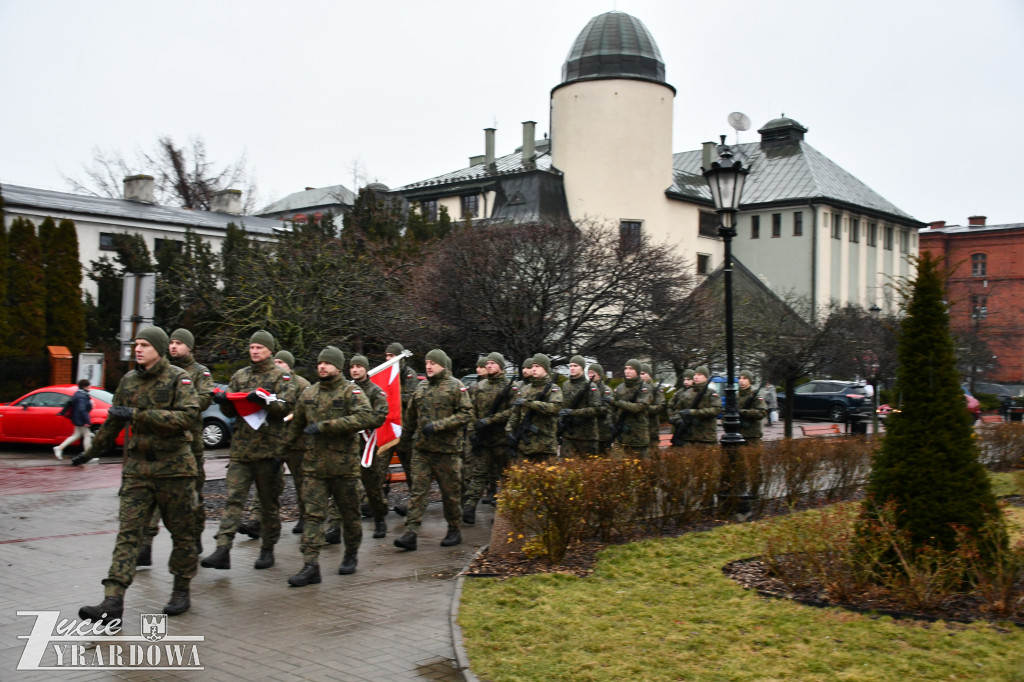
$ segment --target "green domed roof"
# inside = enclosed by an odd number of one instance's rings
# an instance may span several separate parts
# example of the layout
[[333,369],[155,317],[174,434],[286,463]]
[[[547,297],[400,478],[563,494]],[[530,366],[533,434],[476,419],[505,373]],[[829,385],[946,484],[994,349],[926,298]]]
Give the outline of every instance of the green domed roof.
[[579,34],[568,55],[562,69],[562,84],[586,79],[624,77],[665,82],[665,67],[658,48],[651,34],[640,20],[620,11],[612,11],[594,17]]

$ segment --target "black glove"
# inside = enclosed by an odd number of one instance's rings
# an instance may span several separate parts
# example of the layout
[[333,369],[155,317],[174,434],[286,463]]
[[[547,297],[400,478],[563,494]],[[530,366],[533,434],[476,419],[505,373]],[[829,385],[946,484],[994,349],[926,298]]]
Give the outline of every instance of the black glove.
[[609,405],[611,404],[613,399],[610,395],[604,395],[601,397],[601,401],[603,405]]
[[682,419],[681,419],[677,417],[674,417],[670,419],[670,423],[675,427],[679,427],[682,423]]
[[565,408],[567,409],[560,409],[557,415],[561,418],[566,418],[572,416],[573,410]]
[[525,398],[520,397],[513,401],[512,405],[518,407],[523,405],[525,401]]
[[683,409],[678,412],[679,417],[681,418],[690,417],[692,414],[692,409]]
[[111,406],[108,411],[108,415],[114,418],[121,419],[132,420],[135,408],[124,406]]
[[265,407],[267,403],[261,395],[255,391],[253,391],[246,395],[246,399],[249,401]]
[[483,429],[489,426],[489,421],[487,418],[483,418],[476,421],[475,425],[475,429],[478,431]]
[[92,459],[83,453],[72,458],[71,463],[74,466],[79,466]]
[[433,422],[428,422],[422,426],[420,430],[423,436],[428,438],[432,436],[435,431],[435,427]]
[[227,393],[222,391],[218,391],[213,394],[213,401],[220,405],[226,405],[231,402],[227,395]]
[[309,435],[314,435],[320,432],[320,428],[317,422],[311,422],[303,429],[303,433]]

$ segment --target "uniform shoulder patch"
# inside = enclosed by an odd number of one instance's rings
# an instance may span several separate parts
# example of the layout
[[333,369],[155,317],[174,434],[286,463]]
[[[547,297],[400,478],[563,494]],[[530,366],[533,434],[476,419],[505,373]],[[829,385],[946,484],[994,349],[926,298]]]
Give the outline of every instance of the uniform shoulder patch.
[[187,377],[183,377],[180,382],[184,385],[191,385],[192,383],[191,379]]
[[598,390],[597,387],[593,387],[593,385],[590,390],[593,392],[596,392]]
[[201,374],[203,374],[203,376],[210,377],[212,376],[210,372],[209,371],[205,371]]
[[288,374],[283,374],[282,377],[282,379],[286,381],[290,381],[291,380],[291,376]]
[[467,391],[467,387],[463,386],[461,386],[460,389],[461,392],[463,392]]
[[552,386],[551,390],[554,391],[558,391],[559,389],[559,387],[557,386]]
[[353,388],[352,391],[353,394],[361,394],[362,392],[362,390],[358,388]]
[[649,389],[646,387],[642,387],[641,392],[648,392]]

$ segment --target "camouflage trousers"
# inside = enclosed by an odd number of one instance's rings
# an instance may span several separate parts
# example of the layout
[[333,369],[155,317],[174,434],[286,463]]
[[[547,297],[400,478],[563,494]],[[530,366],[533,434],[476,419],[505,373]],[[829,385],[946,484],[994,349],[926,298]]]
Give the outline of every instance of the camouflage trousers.
[[463,506],[471,505],[475,507],[486,492],[494,489],[503,476],[508,463],[509,453],[507,445],[503,443],[492,446],[482,446],[476,454],[471,454],[463,465]]
[[424,452],[414,447],[411,462],[412,473],[411,496],[404,528],[418,534],[427,505],[431,481],[436,478],[441,493],[444,515],[450,529],[460,529],[462,513],[460,492],[461,488],[461,454],[445,454]]
[[[203,494],[203,489],[205,482],[204,456],[200,452],[196,456],[197,470],[198,474],[195,480],[196,496],[196,508],[194,512],[195,522],[195,536],[197,540],[201,539],[205,526],[206,515]],[[152,546],[153,538],[159,533],[159,524],[161,517],[159,507],[154,507],[153,511],[143,530],[143,546]]]
[[197,552],[194,533],[195,525],[196,486],[194,477],[170,477],[166,478],[128,478],[123,480],[119,495],[119,528],[108,577],[102,581],[105,588],[105,596],[122,596],[133,581],[138,554],[141,549],[143,530],[154,509],[158,508],[172,537],[173,546],[168,566],[174,577],[174,589],[187,589],[197,570]]
[[359,508],[359,479],[354,477],[339,477],[323,478],[308,476],[304,480],[306,500],[306,511],[303,518],[304,528],[300,547],[305,563],[316,563],[320,552],[325,542],[325,524],[329,507],[336,507],[342,521],[344,542],[346,554],[358,552],[362,537],[362,529]]
[[578,440],[565,437],[560,445],[560,455],[563,457],[582,457],[593,456],[598,453],[598,445],[597,441],[585,440]]
[[378,453],[374,457],[370,467],[364,467],[360,464],[360,475],[363,490],[360,496],[360,503],[366,501],[369,505],[374,520],[380,520],[387,516],[389,508],[383,489],[390,457],[390,451],[385,454]]
[[261,507],[260,521],[261,525],[261,549],[272,549],[279,539],[281,527],[279,498],[283,489],[283,479],[279,461],[271,458],[248,462],[229,462],[226,474],[227,497],[219,530],[216,535],[217,545],[231,547],[251,488],[254,482]]

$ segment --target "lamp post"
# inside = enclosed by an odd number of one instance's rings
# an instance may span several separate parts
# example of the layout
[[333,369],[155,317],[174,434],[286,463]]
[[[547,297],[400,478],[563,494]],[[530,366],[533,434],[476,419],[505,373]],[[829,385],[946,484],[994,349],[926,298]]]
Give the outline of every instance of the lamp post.
[[[878,387],[878,364],[876,355],[876,361],[873,367],[872,377],[873,391],[872,437],[876,437],[879,429],[878,408],[879,404]],[[877,324],[881,310],[877,303],[873,303],[869,310],[872,317],[876,324]],[[873,338],[876,335],[872,334]],[[875,331],[877,332],[877,326]]]
[[[702,170],[711,192],[716,211],[720,219],[718,231],[724,242],[724,272],[727,373],[725,413],[722,420],[724,432],[720,442],[725,447],[740,445],[745,442],[740,433],[740,416],[738,410],[734,355],[733,324],[732,258],[731,243],[736,234],[735,220],[748,170],[737,160],[733,159],[731,150],[725,143],[725,135],[722,135],[718,161],[712,162],[710,168]],[[730,465],[734,458],[730,455]]]

